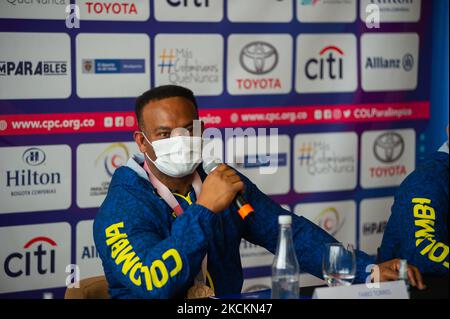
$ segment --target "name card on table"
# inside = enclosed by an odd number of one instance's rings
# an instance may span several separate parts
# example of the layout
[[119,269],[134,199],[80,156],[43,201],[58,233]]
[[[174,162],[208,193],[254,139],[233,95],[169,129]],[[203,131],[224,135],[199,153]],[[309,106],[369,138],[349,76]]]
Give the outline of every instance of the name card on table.
[[404,281],[399,281],[385,282],[377,284],[361,284],[346,286],[316,288],[313,295],[313,299],[409,299],[407,288]]

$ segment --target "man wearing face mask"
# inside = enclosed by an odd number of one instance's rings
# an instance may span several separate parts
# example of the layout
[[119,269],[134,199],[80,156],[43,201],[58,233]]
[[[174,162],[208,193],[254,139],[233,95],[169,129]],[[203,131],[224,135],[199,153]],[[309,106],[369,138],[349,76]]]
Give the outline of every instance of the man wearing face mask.
[[[142,94],[136,101],[136,114],[140,130],[133,135],[141,153],[133,156],[124,167],[117,169],[113,175],[107,196],[100,208],[94,223],[94,239],[101,258],[112,298],[193,298],[241,293],[243,277],[239,248],[242,238],[275,253],[277,243],[279,215],[291,215],[294,243],[301,270],[322,278],[322,254],[326,243],[337,242],[334,238],[310,221],[286,211],[264,194],[249,180],[223,163],[207,176],[201,167],[201,138],[193,135],[193,121],[198,120],[197,103],[191,91],[182,87],[170,85],[155,88]],[[355,282],[363,283],[370,274],[366,272],[367,266],[374,263],[374,259],[360,251],[356,251],[357,267]],[[253,218],[243,220],[237,213],[238,208],[234,200],[238,194],[243,194],[254,209]],[[392,260],[379,265],[381,280],[397,279],[398,260]],[[424,288],[421,277],[415,267],[410,267],[408,273],[412,285]]]

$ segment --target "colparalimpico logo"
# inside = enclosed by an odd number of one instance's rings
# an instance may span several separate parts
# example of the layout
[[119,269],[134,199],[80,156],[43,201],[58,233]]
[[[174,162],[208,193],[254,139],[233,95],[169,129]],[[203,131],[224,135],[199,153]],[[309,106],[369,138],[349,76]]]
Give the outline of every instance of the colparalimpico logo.
[[398,160],[403,154],[405,147],[405,143],[403,138],[400,134],[393,132],[387,132],[382,134],[376,138],[373,147],[373,152],[375,156],[380,162],[387,163],[392,163]]
[[95,165],[98,166],[99,163],[102,163],[106,173],[111,178],[116,169],[125,164],[129,157],[129,151],[124,143],[115,143],[110,145],[101,152],[97,157],[95,161]]
[[333,236],[335,236],[344,224],[345,218],[341,218],[341,217],[338,211],[335,207],[328,207],[323,210],[320,213],[314,220],[317,225],[326,231]]
[[38,148],[29,148],[23,153],[22,158],[25,163],[31,166],[37,166],[42,164],[45,162],[46,156],[45,152]]
[[274,46],[269,43],[260,41],[258,42],[252,42],[248,44],[241,50],[240,55],[240,63],[243,68],[248,72],[252,74],[259,75],[267,74],[273,70],[277,66],[278,62],[279,56],[278,52]]

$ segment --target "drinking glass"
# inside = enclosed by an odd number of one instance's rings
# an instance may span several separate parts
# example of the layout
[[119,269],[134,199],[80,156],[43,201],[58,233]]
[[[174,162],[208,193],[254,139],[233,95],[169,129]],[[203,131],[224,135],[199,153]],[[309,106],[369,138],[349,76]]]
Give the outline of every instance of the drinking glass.
[[323,256],[323,265],[322,263],[323,276],[329,287],[342,286],[350,286],[353,282],[356,272],[356,260],[354,247],[349,243],[346,249],[342,243],[331,243],[326,245]]

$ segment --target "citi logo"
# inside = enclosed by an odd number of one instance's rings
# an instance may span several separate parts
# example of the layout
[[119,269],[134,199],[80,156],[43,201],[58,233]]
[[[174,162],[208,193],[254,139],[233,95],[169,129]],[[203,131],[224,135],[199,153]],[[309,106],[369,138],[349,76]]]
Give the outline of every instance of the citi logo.
[[40,275],[51,274],[55,274],[56,258],[55,260],[56,253],[54,247],[57,247],[56,241],[48,237],[35,237],[27,242],[23,248],[25,252],[14,252],[7,256],[4,262],[4,272],[10,277],[14,278],[22,276],[29,276],[36,273]]
[[308,60],[305,66],[305,74],[308,79],[313,80],[320,80],[329,79],[333,80],[338,79],[343,79],[344,75],[343,60],[344,56],[344,52],[339,47],[335,46],[327,46],[322,49],[319,53],[319,58],[312,58]]
[[46,156],[45,152],[38,148],[31,148],[26,150],[23,154],[22,158],[25,163],[31,166],[37,166],[42,164],[45,162]]
[[0,61],[0,76],[8,76],[12,75],[19,76],[37,76],[35,75],[44,76],[48,76],[67,75],[67,61],[41,61],[37,62],[25,61]]
[[187,7],[191,5],[195,6],[196,7],[209,7],[209,0],[167,0],[167,2],[170,6],[177,7]]
[[87,10],[87,14],[106,14],[117,15],[121,14],[130,15],[136,15],[138,14],[136,6],[134,3],[120,2],[86,2]]

